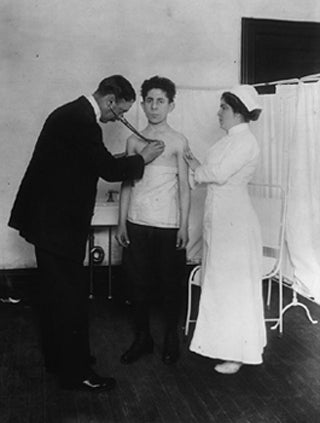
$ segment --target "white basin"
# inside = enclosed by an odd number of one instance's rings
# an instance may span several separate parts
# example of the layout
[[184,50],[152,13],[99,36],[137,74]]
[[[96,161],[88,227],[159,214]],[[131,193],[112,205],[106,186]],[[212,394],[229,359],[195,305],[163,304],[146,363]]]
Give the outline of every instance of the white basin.
[[117,202],[106,202],[102,203],[96,203],[94,211],[94,213],[91,224],[93,226],[106,226],[117,225],[118,223],[118,217],[119,203]]

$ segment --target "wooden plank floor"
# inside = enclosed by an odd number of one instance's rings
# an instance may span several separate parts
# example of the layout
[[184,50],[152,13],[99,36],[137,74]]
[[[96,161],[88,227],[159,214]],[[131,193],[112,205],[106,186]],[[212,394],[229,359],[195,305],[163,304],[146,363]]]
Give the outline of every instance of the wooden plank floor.
[[[160,307],[155,306],[152,312],[152,326],[155,343],[155,353],[129,366],[120,364],[119,357],[132,340],[128,316],[131,307],[116,299],[109,301],[101,292],[91,303],[91,329],[93,350],[98,360],[96,368],[99,373],[116,377],[118,384],[113,392],[99,394],[63,391],[58,388],[55,378],[45,373],[39,348],[35,323],[30,298],[16,305],[0,303],[0,423],[7,423],[144,423],[307,423],[320,423],[320,324],[312,325],[306,318],[302,308],[296,307],[289,310],[285,316],[284,335],[280,337],[268,327],[268,345],[265,352],[264,364],[260,366],[244,366],[238,374],[231,376],[218,375],[213,369],[215,362],[192,353],[187,349],[191,338],[182,344],[182,358],[175,366],[166,366],[161,362],[162,332]],[[320,321],[320,307],[302,299],[309,307],[313,317]],[[285,289],[285,302],[291,301],[290,292]]]

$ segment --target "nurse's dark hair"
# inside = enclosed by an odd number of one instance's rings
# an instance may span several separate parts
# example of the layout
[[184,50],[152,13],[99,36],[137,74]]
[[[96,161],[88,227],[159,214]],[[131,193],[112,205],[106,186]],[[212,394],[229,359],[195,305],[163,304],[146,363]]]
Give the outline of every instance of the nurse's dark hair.
[[163,91],[166,95],[170,103],[173,102],[176,94],[176,89],[175,85],[170,79],[163,77],[158,76],[154,76],[149,79],[145,80],[142,84],[141,89],[141,96],[143,100],[144,101],[147,96],[148,92],[152,89],[159,89]]
[[130,82],[126,78],[121,75],[113,75],[106,78],[101,81],[95,93],[101,96],[105,96],[109,94],[114,94],[117,101],[121,100],[130,101],[136,101],[136,94]]
[[245,122],[254,121],[258,120],[259,117],[261,113],[261,109],[255,109],[250,112],[249,112],[247,108],[238,97],[233,94],[229,92],[224,92],[221,97],[232,109],[234,113],[238,113],[242,115],[244,119]]

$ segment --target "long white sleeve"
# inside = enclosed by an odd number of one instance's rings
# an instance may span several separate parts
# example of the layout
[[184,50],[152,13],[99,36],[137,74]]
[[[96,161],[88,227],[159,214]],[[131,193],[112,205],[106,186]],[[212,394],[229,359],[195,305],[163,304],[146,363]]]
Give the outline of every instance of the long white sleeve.
[[212,150],[203,164],[204,165],[199,166],[194,173],[194,179],[197,184],[205,183],[215,183],[220,185],[224,184],[236,173],[244,166],[256,157],[258,153],[258,149],[255,138],[250,132],[246,132],[246,136],[240,136],[230,137],[230,141],[226,136],[226,142],[223,148],[219,147]]

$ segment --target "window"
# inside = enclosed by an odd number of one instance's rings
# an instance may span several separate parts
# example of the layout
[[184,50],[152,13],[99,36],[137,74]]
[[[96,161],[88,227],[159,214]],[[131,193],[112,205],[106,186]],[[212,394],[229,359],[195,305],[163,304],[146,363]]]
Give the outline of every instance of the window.
[[246,18],[242,18],[241,72],[241,83],[247,83],[252,84],[300,77],[320,73],[320,23],[276,20]]

